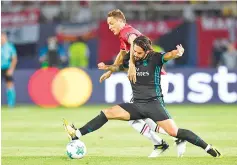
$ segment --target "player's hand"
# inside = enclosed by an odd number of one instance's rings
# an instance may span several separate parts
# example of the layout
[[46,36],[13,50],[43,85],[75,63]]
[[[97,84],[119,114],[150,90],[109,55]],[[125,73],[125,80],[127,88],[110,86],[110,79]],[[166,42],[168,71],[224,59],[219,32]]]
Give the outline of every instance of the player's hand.
[[183,55],[184,51],[184,49],[181,44],[176,46],[178,52],[177,56],[181,57]]
[[128,71],[128,76],[129,80],[135,84],[136,82],[136,70],[135,65],[130,65]]
[[8,69],[6,73],[8,77],[9,76],[12,76],[14,71],[13,69]]
[[100,83],[101,83],[105,80],[111,76],[112,72],[111,71],[107,71],[107,72],[103,74],[100,78]]
[[107,65],[106,65],[102,62],[98,64],[98,69],[103,70],[108,70],[109,69]]

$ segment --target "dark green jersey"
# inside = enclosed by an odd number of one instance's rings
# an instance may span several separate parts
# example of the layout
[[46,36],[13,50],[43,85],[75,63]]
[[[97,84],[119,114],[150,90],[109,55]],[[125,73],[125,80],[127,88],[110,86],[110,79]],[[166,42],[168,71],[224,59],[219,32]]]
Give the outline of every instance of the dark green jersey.
[[[134,101],[144,101],[157,99],[159,97],[163,97],[160,82],[161,69],[164,63],[166,62],[163,58],[165,54],[166,53],[161,53],[153,52],[153,51],[149,53],[145,59],[140,61],[136,61],[136,74],[137,74],[136,78],[137,80],[135,84],[131,83],[133,93],[133,97]],[[123,66],[127,68],[128,61],[124,61]]]

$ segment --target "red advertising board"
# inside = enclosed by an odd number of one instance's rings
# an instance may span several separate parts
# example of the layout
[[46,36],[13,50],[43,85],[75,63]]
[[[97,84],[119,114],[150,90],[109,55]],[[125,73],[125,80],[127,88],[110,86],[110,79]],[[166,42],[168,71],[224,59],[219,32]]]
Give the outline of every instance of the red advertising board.
[[92,39],[90,38],[94,38],[97,36],[98,24],[94,22],[90,22],[92,23],[87,23],[79,24],[79,23],[59,24],[56,29],[56,33],[59,40],[62,41],[74,41],[80,37],[85,40]]
[[212,17],[214,18],[201,18],[197,20],[197,40],[198,40],[197,44],[198,48],[197,47],[198,53],[198,66],[202,67],[206,67],[210,66],[212,53],[213,43],[217,38],[224,38],[229,39],[229,28],[233,25],[236,31],[237,29],[237,24],[236,20],[230,19],[216,18]]
[[1,19],[2,31],[8,33],[8,39],[15,44],[24,44],[35,43],[38,41],[39,37],[39,22],[40,10],[38,9],[32,9],[30,10],[26,10],[19,12],[2,13]]
[[[98,48],[99,46],[99,55],[98,62],[104,61],[104,62],[113,60],[119,51],[119,41],[118,37],[113,34],[108,28],[106,21],[102,21],[100,24],[98,32],[99,43]],[[160,36],[165,34],[183,22],[180,20],[176,20],[174,21],[137,21],[129,22],[133,27],[139,30],[139,31],[153,40],[158,39]]]
[[38,23],[40,14],[40,10],[38,9],[34,9],[30,10],[27,10],[19,12],[3,13],[2,12],[1,19],[1,25],[3,28],[10,27],[16,27],[26,25],[34,24]]

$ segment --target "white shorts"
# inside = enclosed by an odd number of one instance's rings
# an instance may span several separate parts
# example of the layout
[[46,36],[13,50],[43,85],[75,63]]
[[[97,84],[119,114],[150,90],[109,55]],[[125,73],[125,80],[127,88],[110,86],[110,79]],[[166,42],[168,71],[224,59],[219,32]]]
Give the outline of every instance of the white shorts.
[[168,79],[167,75],[161,75],[161,85],[162,93],[164,97],[167,95],[168,91],[169,84],[168,83]]

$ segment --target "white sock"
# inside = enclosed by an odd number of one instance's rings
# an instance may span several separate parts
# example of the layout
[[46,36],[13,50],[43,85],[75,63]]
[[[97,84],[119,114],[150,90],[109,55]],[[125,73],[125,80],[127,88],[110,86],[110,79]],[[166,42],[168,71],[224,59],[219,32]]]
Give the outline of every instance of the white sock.
[[166,135],[169,135],[165,130],[157,125],[152,119],[148,118],[146,118],[145,121],[150,127],[152,130],[152,131]]
[[152,131],[156,132],[157,124],[158,123],[155,123],[152,119],[148,118],[147,117],[144,121],[148,124]]
[[162,144],[162,140],[154,131],[150,130],[151,138],[152,141],[154,145],[158,145]]
[[170,135],[162,128],[163,127],[157,126],[157,128],[156,132],[166,135]]
[[162,139],[156,135],[154,131],[152,131],[148,124],[145,124],[147,123],[143,120],[141,119],[139,120],[130,120],[129,123],[134,129],[142,135],[146,137],[150,140],[152,141],[153,145],[157,145],[162,144]]
[[76,131],[76,135],[79,139],[82,135],[79,129],[77,129]]

